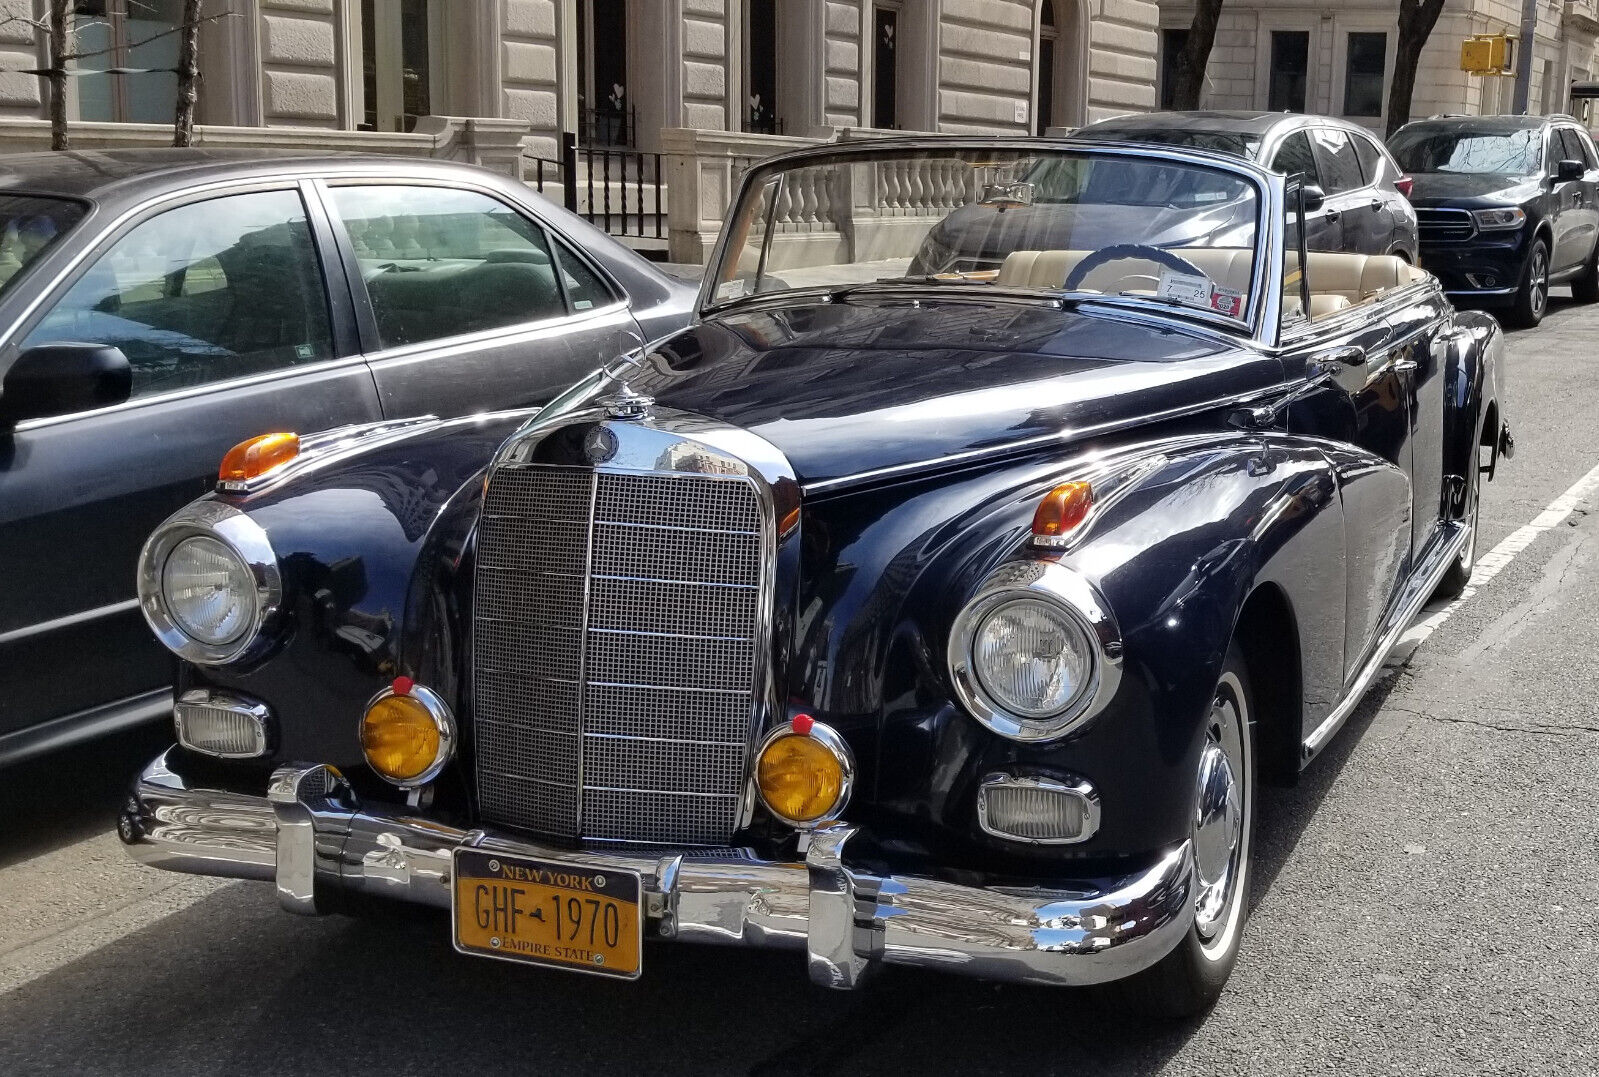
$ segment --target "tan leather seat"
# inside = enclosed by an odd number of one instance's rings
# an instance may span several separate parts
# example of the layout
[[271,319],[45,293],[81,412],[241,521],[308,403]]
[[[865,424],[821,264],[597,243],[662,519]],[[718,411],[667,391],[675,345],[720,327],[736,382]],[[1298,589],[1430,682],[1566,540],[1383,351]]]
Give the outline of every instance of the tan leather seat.
[[[1081,261],[1093,252],[1082,250],[1026,250],[1012,252],[1002,263],[996,281],[999,285],[1059,289]],[[1154,290],[1165,267],[1151,259],[1127,258],[1109,261],[1094,267],[1080,283],[1081,289],[1109,293]],[[1171,253],[1192,263],[1212,280],[1236,291],[1247,291],[1254,252],[1247,248],[1174,248]]]
[[[1323,252],[1310,252],[1307,265],[1310,291],[1315,295],[1341,295],[1353,304],[1383,292],[1424,278],[1426,274],[1397,256]],[[1290,252],[1289,267],[1297,265],[1297,254]]]

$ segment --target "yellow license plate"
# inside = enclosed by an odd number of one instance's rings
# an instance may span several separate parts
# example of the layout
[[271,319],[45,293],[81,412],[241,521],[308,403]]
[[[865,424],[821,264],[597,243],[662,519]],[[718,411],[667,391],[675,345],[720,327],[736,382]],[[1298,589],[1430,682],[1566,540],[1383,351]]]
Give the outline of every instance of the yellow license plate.
[[643,915],[641,879],[636,872],[594,868],[471,849],[456,849],[454,856],[453,915],[455,947],[459,952],[630,979],[639,977],[641,969]]

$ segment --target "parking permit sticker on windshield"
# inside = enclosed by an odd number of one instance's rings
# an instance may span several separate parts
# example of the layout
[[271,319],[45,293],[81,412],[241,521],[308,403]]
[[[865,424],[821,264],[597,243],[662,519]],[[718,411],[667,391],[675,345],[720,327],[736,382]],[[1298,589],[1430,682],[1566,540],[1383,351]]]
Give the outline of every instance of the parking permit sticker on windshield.
[[1156,293],[1158,297],[1200,307],[1210,306],[1212,297],[1212,285],[1209,279],[1202,275],[1184,274],[1163,268]]
[[716,298],[720,301],[726,301],[740,298],[748,293],[748,282],[742,279],[733,279],[720,284],[716,291]]
[[1242,300],[1243,296],[1241,292],[1216,285],[1211,288],[1209,299],[1209,306],[1214,310],[1224,315],[1235,319],[1240,317]]

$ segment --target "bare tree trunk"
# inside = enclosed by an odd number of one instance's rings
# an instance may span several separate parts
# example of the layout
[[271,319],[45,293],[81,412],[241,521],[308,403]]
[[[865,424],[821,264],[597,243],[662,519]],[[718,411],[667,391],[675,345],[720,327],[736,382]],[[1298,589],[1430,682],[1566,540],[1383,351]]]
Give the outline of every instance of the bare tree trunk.
[[1386,134],[1391,136],[1399,127],[1409,122],[1416,75],[1422,51],[1441,13],[1445,0],[1400,0],[1395,65],[1388,102]]
[[1209,58],[1215,37],[1223,0],[1198,0],[1184,50],[1178,56],[1173,76],[1172,95],[1172,108],[1176,110],[1193,110],[1199,107]]
[[197,63],[201,0],[183,0],[179,55],[177,66],[177,92],[173,146],[186,147],[193,144],[194,117],[197,98],[198,68]]
[[64,151],[71,148],[67,122],[67,78],[66,69],[71,0],[49,0],[49,110],[53,150]]

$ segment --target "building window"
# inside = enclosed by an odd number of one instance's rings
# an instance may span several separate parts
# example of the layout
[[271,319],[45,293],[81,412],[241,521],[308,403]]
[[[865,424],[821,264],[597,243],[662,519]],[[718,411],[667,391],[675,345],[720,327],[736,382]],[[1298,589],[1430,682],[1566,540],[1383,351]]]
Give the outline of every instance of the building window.
[[[176,109],[176,68],[181,34],[173,32],[182,22],[182,0],[79,0],[73,6],[74,42],[68,47],[85,58],[74,62],[75,69],[86,72],[75,79],[79,119],[89,121],[173,123]],[[132,74],[113,74],[108,70],[116,68],[136,69]]]
[[873,103],[872,126],[885,129],[898,127],[897,118],[898,59],[900,48],[900,8],[898,4],[878,3],[874,9],[874,34]]
[[777,45],[777,0],[746,0],[744,58],[745,66],[746,110],[744,131],[757,133],[782,134],[782,125],[777,110],[779,57]]
[[1353,32],[1348,34],[1347,44],[1343,115],[1351,117],[1382,117],[1386,61],[1387,34],[1383,32]]
[[436,68],[431,41],[439,40],[441,27],[435,25],[441,14],[429,0],[361,0],[361,37],[363,68],[363,120],[358,129],[388,131],[413,131],[418,117],[431,115]]
[[628,96],[627,37],[627,0],[578,0],[578,53],[579,140],[587,145],[612,146],[633,146],[636,140],[636,112]]
[[1060,35],[1055,16],[1053,0],[1044,0],[1040,10],[1040,24],[1037,72],[1038,78],[1038,95],[1035,119],[1035,134],[1042,136],[1047,128],[1054,124],[1054,115],[1057,105],[1055,94],[1056,73],[1059,62]]
[[1174,86],[1178,61],[1188,42],[1189,32],[1188,28],[1170,28],[1161,30],[1160,91],[1160,109],[1169,110],[1174,108]]
[[1304,112],[1306,107],[1309,44],[1309,31],[1272,31],[1271,38],[1270,69],[1267,106],[1269,111]]

